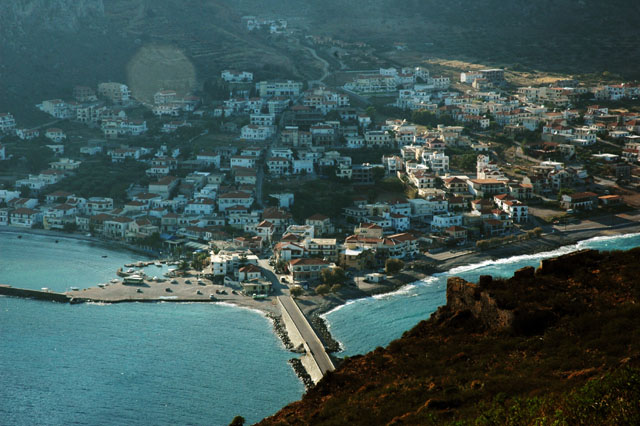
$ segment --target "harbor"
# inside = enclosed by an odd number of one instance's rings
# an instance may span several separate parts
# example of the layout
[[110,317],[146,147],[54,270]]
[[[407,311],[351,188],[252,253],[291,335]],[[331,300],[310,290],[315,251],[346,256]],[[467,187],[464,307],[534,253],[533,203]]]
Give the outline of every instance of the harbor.
[[[0,285],[0,295],[18,298],[72,304],[175,303],[224,304],[232,305],[261,312],[271,318],[279,318],[286,336],[282,339],[285,346],[287,339],[295,344],[289,350],[301,354],[294,369],[307,386],[317,383],[326,373],[335,369],[334,365],[323,343],[296,301],[287,295],[275,295],[259,297],[245,294],[238,288],[217,283],[203,274],[193,270],[180,270],[178,262],[167,260],[146,260],[126,263],[114,272],[117,277],[87,288],[80,284],[37,289],[20,288],[7,285]],[[273,281],[277,282],[277,277],[272,277]]]

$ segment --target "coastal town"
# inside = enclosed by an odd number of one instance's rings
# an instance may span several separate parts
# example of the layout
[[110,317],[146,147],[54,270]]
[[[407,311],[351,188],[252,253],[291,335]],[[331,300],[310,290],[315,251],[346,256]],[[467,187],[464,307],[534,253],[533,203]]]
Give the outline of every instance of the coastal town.
[[0,358],[9,368],[0,369],[0,424],[308,425],[640,424],[640,279],[640,72],[633,58],[640,53],[633,17],[640,17],[640,4],[618,8],[596,0],[545,2],[370,0],[256,0],[191,2],[132,0],[5,0],[0,22]]
[[[48,123],[25,128],[8,112],[0,113],[0,189],[0,226],[70,233],[123,244],[185,264],[214,283],[236,289],[246,296],[269,296],[276,286],[299,297],[337,293],[347,284],[353,286],[382,285],[403,269],[429,271],[444,259],[584,227],[585,221],[611,227],[618,221],[635,221],[634,210],[639,207],[640,113],[637,108],[640,85],[629,83],[588,85],[571,78],[536,87],[514,86],[500,69],[476,69],[450,76],[434,75],[424,65],[353,72],[344,84],[332,86],[320,81],[256,80],[252,71],[223,70],[215,79],[214,90],[186,92],[166,86],[143,101],[125,83],[103,82],[94,87],[76,86],[59,99],[48,99],[35,106]],[[246,20],[249,31],[266,25],[276,32],[286,30],[286,22]]]

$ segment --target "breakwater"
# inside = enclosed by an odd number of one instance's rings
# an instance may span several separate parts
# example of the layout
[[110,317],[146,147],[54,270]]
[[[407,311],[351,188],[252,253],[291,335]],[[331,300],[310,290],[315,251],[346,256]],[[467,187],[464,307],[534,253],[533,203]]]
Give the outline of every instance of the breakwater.
[[0,295],[41,300],[63,303],[76,303],[77,301],[72,297],[65,294],[48,291],[43,291],[17,288],[7,285],[0,285]]

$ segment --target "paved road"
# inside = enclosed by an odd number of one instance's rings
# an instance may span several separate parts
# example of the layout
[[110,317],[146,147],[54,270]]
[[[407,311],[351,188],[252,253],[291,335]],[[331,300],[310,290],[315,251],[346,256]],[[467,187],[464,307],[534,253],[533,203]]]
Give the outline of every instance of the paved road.
[[314,58],[318,61],[322,63],[323,67],[323,75],[317,80],[309,80],[308,84],[310,88],[311,87],[319,85],[322,85],[324,80],[329,76],[330,72],[330,65],[325,59],[321,58],[313,48],[306,46],[302,46],[309,51]]
[[310,350],[311,354],[316,361],[323,375],[330,371],[334,371],[335,368],[323,345],[308,322],[306,318],[302,313],[292,298],[288,296],[279,296],[278,298],[294,322]]
[[278,278],[273,269],[268,263],[268,259],[258,259],[258,266],[262,268],[264,277],[272,282],[273,295],[277,296],[282,295],[289,295],[288,287],[279,282]]

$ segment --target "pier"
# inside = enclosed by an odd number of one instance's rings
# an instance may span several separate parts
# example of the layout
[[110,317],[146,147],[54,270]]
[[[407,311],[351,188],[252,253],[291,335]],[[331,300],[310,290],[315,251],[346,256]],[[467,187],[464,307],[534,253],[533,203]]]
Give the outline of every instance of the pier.
[[318,383],[327,372],[334,371],[335,367],[326,351],[324,346],[304,315],[294,300],[288,296],[278,296],[277,299],[282,313],[282,317],[291,341],[296,347],[302,345],[305,350],[305,354],[301,360],[303,365],[307,371],[314,383]]

